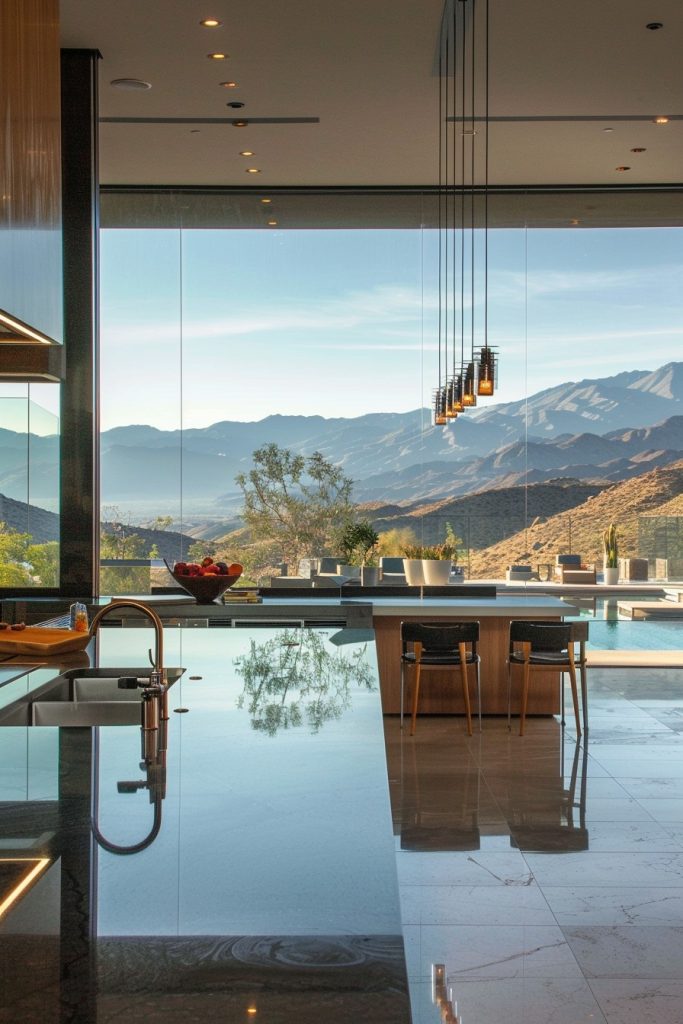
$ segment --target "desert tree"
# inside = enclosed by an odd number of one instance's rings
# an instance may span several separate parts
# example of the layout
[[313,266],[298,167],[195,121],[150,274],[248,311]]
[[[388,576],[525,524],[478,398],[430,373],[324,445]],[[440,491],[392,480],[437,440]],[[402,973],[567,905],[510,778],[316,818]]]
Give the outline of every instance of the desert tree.
[[276,543],[284,561],[296,565],[300,558],[319,555],[325,552],[336,533],[353,515],[351,496],[353,482],[336,466],[328,461],[318,452],[305,456],[280,447],[271,441],[252,453],[253,468],[249,472],[239,474],[235,480],[242,491],[244,500],[242,515],[254,541],[272,541]]

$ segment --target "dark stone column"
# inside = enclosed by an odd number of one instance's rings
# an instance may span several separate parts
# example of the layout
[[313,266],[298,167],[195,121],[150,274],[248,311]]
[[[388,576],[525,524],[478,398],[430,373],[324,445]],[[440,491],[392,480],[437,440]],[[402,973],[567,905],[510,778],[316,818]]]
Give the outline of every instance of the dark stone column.
[[94,596],[97,592],[99,553],[99,477],[98,462],[99,424],[97,391],[99,324],[99,201],[97,64],[100,54],[94,50],[62,50],[61,70],[64,273],[64,336],[66,363],[66,377],[62,389],[61,422],[61,530],[60,591],[65,596]]

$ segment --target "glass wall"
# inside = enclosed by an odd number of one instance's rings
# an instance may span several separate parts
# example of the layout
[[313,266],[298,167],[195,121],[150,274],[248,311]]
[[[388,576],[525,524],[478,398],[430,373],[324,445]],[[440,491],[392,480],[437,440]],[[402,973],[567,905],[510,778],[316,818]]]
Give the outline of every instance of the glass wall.
[[0,384],[0,586],[13,588],[36,587],[57,587],[59,582],[59,384]]
[[[524,564],[542,578],[554,578],[557,554],[577,553],[583,566],[602,568],[602,531],[612,520],[619,524],[623,558],[639,557],[639,519],[681,493],[676,460],[683,447],[678,411],[683,394],[679,363],[683,239],[673,193],[503,194],[489,198],[488,339],[501,356],[498,393],[444,428],[433,426],[430,406],[437,377],[439,322],[437,200],[432,194],[122,192],[103,196],[101,418],[103,554],[109,562],[102,592],[141,591],[154,583],[159,558],[187,561],[207,556],[243,563],[247,580],[266,581],[284,570],[295,576],[311,570],[303,558],[343,556],[340,535],[309,532],[299,546],[254,515],[245,530],[244,502],[283,465],[258,461],[256,478],[249,479],[254,453],[269,445],[308,459],[317,451],[353,482],[351,500],[380,533],[380,553],[398,557],[407,545],[436,545],[455,533],[467,577],[501,579],[510,565]],[[287,515],[282,493],[273,491],[256,502],[276,501],[270,519]]]

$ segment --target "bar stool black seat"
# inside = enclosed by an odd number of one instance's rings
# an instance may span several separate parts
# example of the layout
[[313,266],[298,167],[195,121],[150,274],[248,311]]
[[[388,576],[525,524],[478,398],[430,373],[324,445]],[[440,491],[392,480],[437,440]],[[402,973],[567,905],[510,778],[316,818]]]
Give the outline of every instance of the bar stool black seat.
[[[570,678],[577,736],[581,736],[578,701],[576,669],[578,663],[581,673],[584,726],[587,730],[587,697],[585,645],[588,631],[586,623],[567,623],[520,621],[514,620],[510,622],[509,650],[507,662],[508,674],[508,725],[510,725],[511,707],[511,674],[513,666],[522,666],[522,688],[520,706],[520,737],[524,732],[531,670],[557,669],[563,674],[567,672]],[[575,642],[580,643],[580,653],[577,659],[575,651]],[[564,695],[562,705],[562,723],[564,726]]]
[[479,621],[458,623],[428,622],[401,622],[401,729],[403,725],[404,703],[404,678],[406,666],[414,668],[414,686],[410,735],[414,735],[419,697],[422,669],[450,667],[459,668],[467,723],[468,736],[472,734],[471,708],[469,692],[468,666],[475,665],[479,725],[481,729],[480,659],[477,648],[479,637]]

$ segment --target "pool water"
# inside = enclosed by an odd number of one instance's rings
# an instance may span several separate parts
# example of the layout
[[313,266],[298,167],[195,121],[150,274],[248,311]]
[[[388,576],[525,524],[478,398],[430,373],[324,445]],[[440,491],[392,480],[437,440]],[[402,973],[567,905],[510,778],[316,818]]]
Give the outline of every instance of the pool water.
[[[616,598],[596,598],[584,599],[568,598],[566,603],[571,603],[579,608],[579,618],[590,621],[589,636],[589,647],[606,650],[676,650],[683,649],[683,618],[676,620],[635,620],[619,617]],[[642,600],[642,595],[634,594],[619,595],[622,600]]]
[[589,639],[589,648],[609,650],[677,650],[683,648],[683,620],[678,621],[614,620],[595,619],[590,622]]

